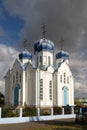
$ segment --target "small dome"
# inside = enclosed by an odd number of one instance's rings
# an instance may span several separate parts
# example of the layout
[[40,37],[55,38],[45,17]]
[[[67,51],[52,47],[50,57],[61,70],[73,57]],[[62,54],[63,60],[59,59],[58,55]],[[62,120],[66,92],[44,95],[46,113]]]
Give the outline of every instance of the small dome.
[[19,58],[20,60],[23,59],[32,59],[32,54],[31,53],[27,51],[23,51],[23,52],[19,54]]
[[45,51],[53,51],[54,43],[52,41],[45,39],[40,39],[39,41],[35,42],[34,47],[35,52],[39,52],[44,50]]
[[69,59],[69,53],[64,51],[61,51],[56,54],[56,59],[61,59],[59,58],[65,59]]

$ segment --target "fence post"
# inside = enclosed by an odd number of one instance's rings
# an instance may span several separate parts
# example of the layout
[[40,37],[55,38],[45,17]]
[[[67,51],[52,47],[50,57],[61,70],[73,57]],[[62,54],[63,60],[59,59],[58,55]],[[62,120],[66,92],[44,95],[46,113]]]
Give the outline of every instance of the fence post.
[[64,115],[64,108],[62,108],[62,115]]
[[80,114],[82,114],[82,108],[80,108]]
[[38,106],[37,111],[37,116],[40,116],[40,108]]
[[53,115],[53,106],[51,109],[51,115]]
[[22,108],[20,108],[19,111],[19,117],[22,117]]
[[71,107],[72,113],[73,115],[74,113],[74,107]]
[[2,115],[2,108],[0,106],[0,119]]

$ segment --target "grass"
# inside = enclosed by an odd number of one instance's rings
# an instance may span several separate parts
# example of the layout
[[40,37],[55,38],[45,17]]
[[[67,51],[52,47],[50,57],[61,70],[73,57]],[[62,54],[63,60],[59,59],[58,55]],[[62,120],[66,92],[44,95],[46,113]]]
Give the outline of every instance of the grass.
[[64,126],[58,125],[54,126],[48,126],[40,128],[39,127],[35,128],[30,128],[25,130],[87,130],[87,126],[78,125],[70,126],[62,125]]

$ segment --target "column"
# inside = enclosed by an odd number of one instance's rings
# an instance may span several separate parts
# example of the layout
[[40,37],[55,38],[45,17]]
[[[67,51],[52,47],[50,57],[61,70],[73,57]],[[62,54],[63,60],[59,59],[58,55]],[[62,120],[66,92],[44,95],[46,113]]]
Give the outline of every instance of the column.
[[25,103],[25,69],[23,72],[23,83],[22,88],[23,86],[22,91],[22,104],[24,107]]
[[40,116],[40,108],[38,106],[37,111],[37,116]]
[[20,108],[19,111],[19,117],[22,117],[22,108]]
[[73,115],[74,113],[74,107],[71,107],[72,113]]
[[64,108],[62,108],[62,115],[64,115]]
[[19,89],[19,105],[23,105],[21,103],[21,89]]
[[51,109],[51,115],[53,115],[53,106]]
[[2,115],[2,108],[0,108],[0,119]]

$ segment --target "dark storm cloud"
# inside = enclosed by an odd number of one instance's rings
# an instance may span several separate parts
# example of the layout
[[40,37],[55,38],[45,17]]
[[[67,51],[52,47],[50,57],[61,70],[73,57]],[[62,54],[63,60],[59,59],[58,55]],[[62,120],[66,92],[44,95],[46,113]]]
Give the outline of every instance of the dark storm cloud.
[[[48,32],[47,33],[47,37],[52,40],[57,45],[55,46],[59,46],[59,42],[62,36],[64,37],[65,41],[64,49],[65,48],[70,49],[70,51],[73,50],[78,49],[78,41],[81,35],[81,32],[85,31],[84,32],[83,36],[86,32],[87,26],[87,14],[86,16],[87,8],[86,10],[87,1],[85,0],[51,0],[53,1],[47,0],[36,0],[38,1],[32,0],[33,1],[27,0],[23,1],[13,0],[5,0],[5,4],[7,9],[12,15],[18,15],[23,18],[26,22],[23,32],[25,32],[25,34],[27,38],[30,42],[31,43],[41,37],[41,25],[44,23],[46,23],[48,27],[47,28]],[[85,38],[85,35],[84,37],[83,42]]]
[[[33,23],[29,26],[28,24],[26,32],[29,32],[30,36],[31,34],[32,41],[37,39],[37,37],[39,37],[41,33],[41,31],[40,27],[42,23],[46,23],[48,26],[47,30],[48,30],[47,34],[49,39],[53,40],[53,41],[58,48],[59,46],[59,42],[62,36],[64,37],[65,41],[65,43],[64,48],[71,51],[76,51],[78,49],[82,49],[81,43],[85,40],[86,36],[87,23],[86,8],[87,3],[85,0],[85,2],[78,0],[75,3],[75,0],[74,1],[68,0],[66,1],[62,0],[46,1],[48,0],[41,1],[39,0],[35,5],[35,11],[36,9],[38,19],[34,18],[36,19],[33,18],[33,22],[31,18],[31,23]],[[30,33],[29,29],[31,28],[32,32]],[[85,6],[85,10],[84,8]]]

